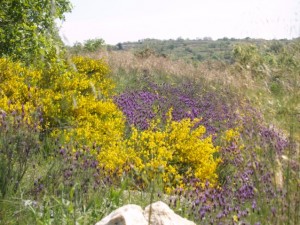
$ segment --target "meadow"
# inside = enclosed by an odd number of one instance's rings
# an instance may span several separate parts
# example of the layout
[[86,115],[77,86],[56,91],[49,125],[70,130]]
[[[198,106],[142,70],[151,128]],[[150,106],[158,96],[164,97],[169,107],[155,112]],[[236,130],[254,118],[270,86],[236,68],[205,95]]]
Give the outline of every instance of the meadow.
[[40,67],[6,57],[0,59],[0,224],[94,224],[115,209],[130,202],[144,206],[157,200],[163,200],[179,214],[199,224],[300,224],[300,154],[299,150],[300,134],[299,94],[300,90],[300,40],[296,39],[288,42],[265,41],[263,45],[245,42],[235,43],[230,52],[230,62],[219,59],[195,60],[191,61],[155,53],[155,49],[130,50],[94,49],[87,51],[68,51],[58,60],[54,60],[47,66]]

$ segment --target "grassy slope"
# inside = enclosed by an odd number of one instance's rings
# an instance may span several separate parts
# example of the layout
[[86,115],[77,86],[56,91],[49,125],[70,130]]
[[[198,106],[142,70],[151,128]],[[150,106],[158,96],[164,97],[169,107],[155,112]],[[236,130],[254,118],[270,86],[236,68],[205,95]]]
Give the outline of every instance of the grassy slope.
[[[272,70],[271,66],[267,65],[259,76],[254,73],[244,65],[237,63],[229,65],[221,61],[215,61],[187,63],[183,60],[174,60],[171,58],[160,57],[152,54],[148,57],[138,57],[131,51],[109,51],[92,54],[92,57],[105,57],[113,70],[112,74],[117,81],[118,87],[122,92],[126,87],[134,86],[136,78],[149,74],[158,82],[179,82],[183,78],[201,80],[216,88],[222,88],[222,86],[227,86],[234,90],[237,94],[250,100],[258,109],[262,111],[267,121],[283,129],[288,133],[291,124],[286,113],[292,113],[299,112],[299,77],[298,70],[284,71],[286,68]],[[137,44],[132,44],[133,46],[129,47],[130,50],[138,48]],[[159,43],[154,42],[153,48],[159,48]],[[295,138],[299,141],[300,135],[296,134]],[[229,51],[232,57],[232,46]],[[177,54],[175,50],[169,54]],[[204,50],[208,51],[207,45]],[[263,44],[262,41],[257,43]]]
[[[201,82],[215,91],[227,89],[234,93],[241,98],[246,98],[262,113],[269,126],[273,127],[281,132],[291,141],[295,143],[291,150],[294,153],[286,153],[282,161],[283,165],[279,164],[285,169],[279,173],[284,173],[285,181],[289,183],[290,163],[294,163],[299,166],[300,159],[299,154],[300,129],[299,108],[300,85],[299,64],[293,67],[289,67],[289,63],[272,67],[271,65],[265,64],[263,70],[258,71],[253,68],[249,67],[238,62],[229,65],[221,61],[208,62],[204,63],[187,63],[183,60],[173,60],[168,58],[151,55],[145,58],[137,57],[132,53],[127,51],[105,52],[104,56],[102,52],[96,57],[105,57],[110,64],[113,70],[112,74],[119,85],[118,87],[121,92],[126,88],[139,86],[139,80],[147,76],[159,83],[180,83],[186,78]],[[291,56],[296,61],[300,59],[296,49],[299,48],[299,42],[289,44],[284,52],[282,58],[277,60],[279,62],[285,58]],[[296,179],[293,184],[287,184],[289,192],[297,193],[297,181],[297,171],[292,172]],[[263,156],[262,161],[268,162],[268,156]]]
[[[148,77],[160,84],[165,83],[179,84],[187,79],[203,83],[212,90],[219,91],[226,89],[242,98],[246,98],[261,111],[269,124],[273,124],[279,129],[283,130],[286,136],[295,141],[297,145],[295,149],[298,150],[292,159],[297,162],[299,158],[299,143],[300,139],[299,116],[299,67],[289,70],[285,67],[280,68],[276,71],[268,65],[263,72],[258,74],[244,65],[237,63],[229,65],[221,61],[198,63],[200,62],[186,63],[186,59],[191,59],[191,55],[184,52],[186,47],[192,48],[192,52],[204,51],[210,52],[208,43],[204,42],[206,46],[201,50],[199,46],[191,47],[196,44],[191,41],[186,46],[178,44],[173,51],[168,52],[172,57],[160,57],[153,55],[146,57],[138,57],[131,51],[104,51],[90,54],[91,57],[100,58],[104,57],[110,65],[112,71],[111,75],[117,84],[117,92],[121,93],[128,89],[143,88],[139,85],[144,85],[143,80]],[[24,207],[24,202],[31,194],[26,192],[35,180],[37,171],[45,177],[55,177],[55,173],[61,168],[61,162],[44,161],[44,159],[38,158],[34,160],[41,163],[30,162],[30,167],[23,181],[22,189],[11,198],[2,204],[3,208],[0,212],[0,218],[6,224],[29,224],[40,220],[40,224],[62,222],[59,220],[55,221],[55,218],[66,218],[67,224],[72,224],[77,220],[81,224],[91,224],[114,209],[126,203],[136,203],[144,206],[161,197],[156,194],[161,189],[154,185],[143,192],[131,192],[126,190],[130,179],[124,181],[122,186],[117,189],[109,184],[104,184],[101,190],[96,193],[80,193],[81,189],[74,187],[63,193],[56,193],[56,187],[50,185],[44,196],[38,196],[43,204],[42,214],[35,207]],[[176,210],[185,216],[184,206],[177,203]],[[45,148],[52,149],[58,148],[52,143],[46,143]],[[297,179],[290,186],[292,192],[296,192]],[[291,50],[290,54],[298,60],[299,55]],[[288,165],[292,157],[288,154],[287,161],[281,161]],[[165,47],[153,44],[152,48],[160,48]],[[288,176],[291,170],[282,171]],[[50,214],[53,210],[55,214],[54,219]],[[184,58],[181,60],[172,60],[175,58]],[[264,217],[263,221],[267,223],[268,219]],[[256,217],[261,219],[264,214]],[[82,179],[88,176],[83,174]],[[261,160],[268,162],[267,158]],[[294,174],[294,178],[300,177]],[[288,203],[293,200],[288,199]]]

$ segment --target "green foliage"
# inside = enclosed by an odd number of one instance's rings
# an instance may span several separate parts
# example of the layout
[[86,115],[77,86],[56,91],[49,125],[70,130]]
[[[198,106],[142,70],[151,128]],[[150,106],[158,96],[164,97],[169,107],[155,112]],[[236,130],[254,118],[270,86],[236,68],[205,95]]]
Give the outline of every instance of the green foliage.
[[242,45],[238,45],[234,48],[233,53],[235,61],[241,65],[243,67],[248,69],[252,69],[254,71],[263,64],[263,60],[260,54],[259,53],[257,46],[256,46],[252,44],[244,44]]
[[109,48],[109,46],[107,46],[106,45],[104,40],[100,38],[94,38],[96,39],[91,39],[85,40],[82,44],[81,42],[77,42],[71,47],[69,47],[69,52],[72,54],[77,55],[89,53],[93,53],[102,49],[106,46],[106,47]]
[[84,50],[88,51],[89,52],[94,52],[100,49],[105,45],[105,41],[102,39],[97,38],[95,39],[89,39],[84,42],[84,47],[83,45]]
[[[14,201],[0,202],[0,224],[36,224],[40,225],[49,224],[82,224],[87,225],[95,223],[115,209],[115,207],[112,207],[113,203],[113,199],[110,199],[110,194],[108,189],[102,187],[101,189],[93,194],[90,199],[85,198],[81,195],[83,192],[77,184],[67,192],[61,192],[58,196],[54,195],[46,194],[37,201],[24,198],[24,196],[14,199]],[[1,214],[2,209],[5,213]],[[120,207],[121,205],[116,206]]]
[[[288,122],[290,117],[299,114],[299,103],[300,85],[299,81],[300,77],[300,43],[299,39],[297,39],[286,43],[281,41],[271,41],[262,46],[255,46],[251,44],[244,44],[235,46],[234,51],[235,61],[234,68],[235,72],[239,71],[239,76],[245,76],[251,79],[254,85],[252,88],[247,88],[249,93],[255,95],[250,99],[260,106],[266,117],[274,123],[280,123],[281,127],[288,131],[291,124]],[[300,141],[300,137],[298,134],[296,139]]]
[[20,115],[16,114],[12,116],[13,115],[7,115],[3,110],[0,114],[0,173],[0,199],[5,198],[8,193],[16,192],[27,170],[29,165],[29,161],[31,160],[33,155],[39,151],[39,127],[37,123],[32,125],[27,121],[23,111]]
[[65,12],[70,12],[71,6],[69,0],[38,0],[40,1],[32,0],[8,0],[0,2],[0,57],[7,56],[11,57],[16,60],[20,60],[28,64],[37,63],[35,64],[41,63],[46,64],[58,55],[63,45],[59,37],[55,21],[57,19],[63,20]]
[[140,40],[137,42],[131,42],[119,43],[116,45],[115,50],[120,50],[121,45],[123,50],[128,50],[139,53],[143,51],[148,48],[152,50],[157,55],[164,56],[176,60],[178,59],[188,61],[201,61],[221,59],[231,63],[232,53],[231,54],[233,44],[243,41],[241,40],[226,40],[220,39],[215,41],[208,38],[203,40],[199,39],[195,40],[185,40],[180,38],[176,40],[164,40],[148,39]]

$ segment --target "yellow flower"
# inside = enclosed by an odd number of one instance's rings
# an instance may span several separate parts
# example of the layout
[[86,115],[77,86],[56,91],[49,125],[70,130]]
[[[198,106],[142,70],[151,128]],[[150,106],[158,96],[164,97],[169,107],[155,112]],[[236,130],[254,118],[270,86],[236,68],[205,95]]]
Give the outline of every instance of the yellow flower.
[[238,221],[238,216],[237,215],[233,215],[232,218],[234,222],[238,222],[239,220]]
[[[183,178],[187,178],[191,177],[198,178],[204,183],[208,180],[212,184],[216,183],[217,179],[216,170],[220,160],[213,157],[214,153],[218,152],[219,148],[214,146],[211,137],[204,138],[205,128],[201,126],[194,128],[196,121],[192,121],[189,119],[184,119],[178,122],[168,119],[165,128],[159,125],[160,121],[154,121],[148,130],[138,131],[133,127],[132,130],[132,135],[126,142],[126,148],[135,149],[136,156],[142,160],[142,165],[136,167],[138,170],[151,169],[147,174],[149,180],[154,178],[158,174],[162,175],[165,186],[165,191],[170,191],[170,188],[175,188],[183,184]],[[160,169],[164,167],[164,171]]]

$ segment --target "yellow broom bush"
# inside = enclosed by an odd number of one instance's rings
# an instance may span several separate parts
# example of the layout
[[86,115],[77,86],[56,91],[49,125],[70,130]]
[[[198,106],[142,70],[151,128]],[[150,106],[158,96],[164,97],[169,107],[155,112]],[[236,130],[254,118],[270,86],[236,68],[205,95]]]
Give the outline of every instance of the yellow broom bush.
[[218,164],[221,160],[213,156],[218,152],[218,147],[215,147],[212,142],[212,137],[204,137],[206,130],[203,126],[194,127],[199,120],[184,119],[178,122],[172,120],[170,115],[164,128],[160,128],[157,123],[160,122],[153,123],[147,130],[139,131],[136,128],[132,127],[132,135],[126,140],[126,144],[130,151],[135,153],[135,157],[139,159],[135,161],[137,170],[141,173],[145,173],[149,180],[153,179],[157,176],[161,176],[165,184],[165,190],[168,192],[177,187],[185,188],[184,183],[184,179],[197,178],[199,185],[204,185],[208,180],[212,185],[216,183],[218,177],[216,171]]

